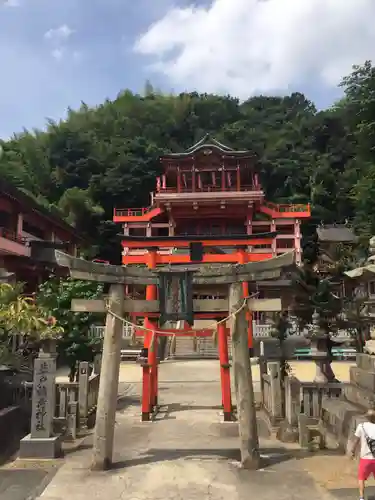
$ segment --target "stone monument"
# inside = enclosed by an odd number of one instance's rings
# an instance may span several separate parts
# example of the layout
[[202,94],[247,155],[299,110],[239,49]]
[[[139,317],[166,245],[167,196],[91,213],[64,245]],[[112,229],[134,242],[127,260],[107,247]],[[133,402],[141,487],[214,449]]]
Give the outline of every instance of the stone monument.
[[54,356],[48,353],[40,352],[38,357],[34,363],[34,373],[32,399],[31,433],[20,441],[20,450],[19,454],[20,458],[58,458],[61,454],[61,436],[53,436],[53,421],[55,409],[55,395],[56,387],[55,383],[56,369],[56,360]]

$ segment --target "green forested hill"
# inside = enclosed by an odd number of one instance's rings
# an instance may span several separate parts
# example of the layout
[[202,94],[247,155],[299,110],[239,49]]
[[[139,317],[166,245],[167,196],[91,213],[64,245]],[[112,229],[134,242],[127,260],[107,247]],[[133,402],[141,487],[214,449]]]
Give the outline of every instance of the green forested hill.
[[98,243],[92,253],[117,263],[121,256],[115,237],[116,230],[111,222],[114,207],[139,207],[149,204],[149,191],[154,190],[155,176],[160,170],[158,158],[163,152],[184,150],[208,132],[233,147],[253,150],[259,157],[259,171],[268,199],[277,202],[312,202],[314,216],[309,229],[318,222],[341,222],[349,220],[364,239],[375,232],[375,68],[368,62],[354,70],[342,83],[346,96],[331,109],[320,111],[303,94],[297,93],[283,97],[254,97],[242,103],[232,97],[193,93],[174,96],[155,94],[149,86],[144,96],[123,91],[115,101],[108,101],[93,109],[83,104],[78,111],[69,110],[67,121],[49,123],[45,131],[25,132],[2,144],[4,153],[0,161],[0,174],[34,196],[43,204],[57,207],[66,219]]

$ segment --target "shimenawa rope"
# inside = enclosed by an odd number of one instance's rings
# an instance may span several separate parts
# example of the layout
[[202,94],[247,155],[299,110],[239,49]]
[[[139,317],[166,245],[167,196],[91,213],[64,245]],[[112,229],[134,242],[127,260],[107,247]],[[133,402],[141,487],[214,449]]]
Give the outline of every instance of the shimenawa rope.
[[[117,319],[123,322],[123,323],[131,326],[135,329],[140,329],[146,331],[148,331],[162,335],[170,335],[164,331],[146,327],[142,325],[138,325],[118,315],[111,310],[109,303],[107,298],[106,304],[106,308],[107,312]],[[218,325],[225,323],[229,320],[236,317],[237,314],[246,306],[249,299],[254,298],[260,293],[256,292],[251,295],[245,297],[241,306],[235,311],[223,319],[209,325],[204,329],[212,329],[216,330]],[[189,334],[196,335],[199,330],[190,329],[192,330],[183,331],[184,334]]]

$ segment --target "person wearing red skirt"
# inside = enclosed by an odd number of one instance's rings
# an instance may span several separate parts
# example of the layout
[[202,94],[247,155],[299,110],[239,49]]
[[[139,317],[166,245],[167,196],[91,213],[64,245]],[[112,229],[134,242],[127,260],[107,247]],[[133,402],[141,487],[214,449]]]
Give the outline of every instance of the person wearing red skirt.
[[359,445],[360,447],[360,458],[358,468],[358,474],[359,492],[360,500],[364,500],[365,488],[365,482],[372,474],[375,478],[375,410],[369,410],[366,415],[366,421],[363,423],[357,426],[354,436],[353,445],[350,451],[353,458],[354,457]]

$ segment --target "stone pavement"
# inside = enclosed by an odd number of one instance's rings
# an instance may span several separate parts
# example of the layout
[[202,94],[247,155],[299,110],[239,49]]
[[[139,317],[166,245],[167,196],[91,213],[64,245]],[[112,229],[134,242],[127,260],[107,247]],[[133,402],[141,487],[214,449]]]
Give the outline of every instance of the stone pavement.
[[58,465],[49,461],[37,462],[29,461],[28,463],[16,461],[0,468],[0,500],[27,500],[32,499],[40,495],[56,473]]
[[[140,383],[133,378],[130,391],[119,401],[115,433],[115,468],[108,472],[91,472],[89,468],[91,457],[89,438],[79,450],[68,456],[40,497],[40,500],[93,500],[106,497],[113,499],[142,500],[177,499],[182,500],[199,499],[220,500],[229,498],[233,500],[265,499],[276,497],[280,500],[290,500],[302,498],[306,500],[321,500],[333,498],[327,491],[324,481],[319,483],[319,478],[308,472],[308,460],[317,456],[307,456],[293,445],[285,446],[269,438],[264,423],[259,422],[263,460],[263,469],[252,472],[239,469],[238,428],[235,423],[222,423],[219,405],[221,401],[218,366],[218,361],[177,361],[163,363],[160,367],[160,388],[159,399],[162,406],[162,411],[155,422],[141,423],[139,401]],[[122,379],[125,383],[126,364],[122,370]],[[134,377],[133,366],[129,371]]]

